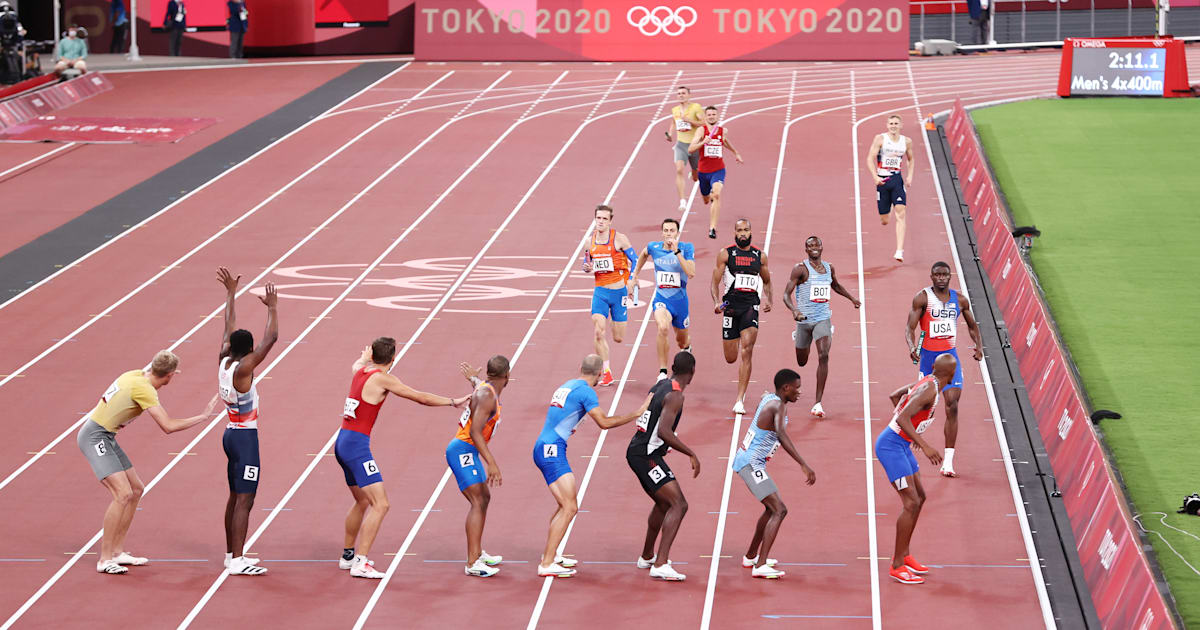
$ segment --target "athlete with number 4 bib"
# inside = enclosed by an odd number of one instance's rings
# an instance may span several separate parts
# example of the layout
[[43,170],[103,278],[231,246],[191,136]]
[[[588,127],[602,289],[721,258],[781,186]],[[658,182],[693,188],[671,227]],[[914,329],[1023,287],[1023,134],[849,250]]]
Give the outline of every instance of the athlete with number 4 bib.
[[483,550],[481,541],[490,497],[489,486],[500,486],[502,480],[497,462],[488,445],[500,418],[501,405],[498,398],[509,381],[510,365],[507,357],[497,355],[488,360],[486,381],[478,377],[481,370],[464,363],[460,365],[463,373],[474,386],[468,407],[461,416],[457,433],[445,449],[447,463],[456,480],[460,490],[471,504],[466,521],[467,551],[466,576],[491,577],[500,571],[496,566],[502,562],[502,556],[489,554]]
[[667,379],[668,333],[673,327],[678,347],[685,352],[691,352],[689,335],[690,313],[688,296],[686,290],[687,282],[695,276],[694,244],[679,241],[679,221],[668,217],[662,223],[662,240],[648,243],[639,256],[632,275],[635,281],[646,260],[652,260],[654,265],[656,289],[651,305],[658,332],[657,337],[657,349],[660,369],[658,380]]
[[709,238],[716,239],[716,226],[718,221],[725,178],[725,163],[723,159],[723,149],[729,149],[739,164],[743,163],[742,155],[730,144],[728,131],[724,126],[718,125],[719,111],[717,107],[711,105],[705,108],[705,125],[696,130],[688,149],[689,153],[700,151],[698,166],[699,187],[705,204],[710,204],[710,223]]
[[822,400],[828,374],[830,352],[833,334],[830,300],[831,294],[835,292],[850,300],[857,310],[862,304],[838,281],[832,264],[822,261],[823,243],[818,236],[810,236],[805,242],[805,248],[808,258],[794,266],[784,293],[784,305],[791,311],[797,324],[793,335],[797,362],[800,367],[806,366],[814,339],[818,353],[818,365],[816,373],[815,403],[810,412],[816,418],[825,418]]
[[[893,115],[887,119],[887,132],[876,136],[867,154],[867,166],[876,187],[877,195],[877,207],[882,225],[886,225],[894,209],[896,221],[896,249],[894,257],[897,261],[902,261],[906,227],[907,187],[911,189],[914,166],[911,138],[899,134],[902,127],[901,116]],[[901,165],[907,161],[905,176],[901,176]]]
[[[947,477],[957,477],[953,461],[958,430],[958,404],[962,393],[963,376],[956,349],[957,331],[957,318],[961,315],[967,325],[970,336],[975,345],[972,355],[977,362],[983,358],[981,335],[967,298],[949,287],[952,271],[947,263],[938,261],[931,268],[931,286],[924,289],[914,297],[904,333],[912,360],[919,363],[919,376],[931,375],[935,359],[942,354],[953,355],[958,366],[951,380],[942,382],[946,411],[945,442],[946,452],[940,474]],[[919,326],[924,337],[918,350],[916,343],[916,331]]]
[[922,575],[929,572],[929,568],[915,560],[911,555],[910,541],[927,495],[918,475],[919,467],[913,449],[919,447],[932,464],[936,465],[942,461],[941,454],[921,436],[934,421],[933,415],[940,393],[939,384],[951,379],[959,368],[955,355],[941,354],[933,363],[931,375],[924,376],[914,383],[895,390],[890,396],[895,409],[893,417],[876,439],[874,451],[889,481],[901,497],[903,510],[897,520],[895,545],[890,572],[892,578],[904,584],[919,584],[924,582]]
[[227,474],[230,492],[225,511],[225,523],[227,550],[223,564],[231,575],[264,575],[268,569],[256,565],[259,559],[244,557],[244,545],[247,533],[249,517],[255,499],[260,473],[259,437],[257,427],[259,400],[254,380],[254,369],[264,360],[278,338],[277,295],[273,284],[267,283],[264,295],[259,298],[267,308],[266,332],[259,346],[255,348],[252,333],[244,329],[235,329],[235,299],[240,275],[235,277],[225,267],[219,267],[217,275],[228,293],[224,317],[225,328],[219,358],[218,382],[219,396],[227,407],[228,423],[221,442],[228,459]]
[[346,516],[344,546],[338,568],[349,571],[352,577],[380,579],[386,574],[376,570],[368,554],[389,507],[380,470],[370,450],[370,435],[381,408],[389,392],[426,406],[461,406],[470,397],[451,398],[418,391],[406,385],[390,373],[396,350],[395,340],[389,337],[380,337],[364,349],[361,355],[352,365],[352,383],[344,405],[341,428],[337,435],[334,447],[335,457],[344,474],[345,481],[355,501]]
[[611,319],[611,332],[614,343],[622,342],[628,318],[628,307],[633,301],[634,281],[630,275],[630,268],[636,257],[629,239],[623,234],[611,228],[614,211],[609,205],[598,205],[594,212],[594,231],[590,236],[590,243],[582,267],[582,272],[594,274],[595,284],[591,308],[591,316],[594,326],[594,348],[604,363],[599,385],[610,386],[614,381],[609,362],[609,347],[605,337],[605,329]]
[[652,396],[648,395],[636,411],[617,416],[608,416],[600,408],[594,387],[600,378],[603,362],[599,356],[592,354],[583,359],[579,377],[568,381],[555,390],[550,401],[544,426],[535,443],[532,456],[557,504],[557,508],[551,519],[546,546],[537,569],[538,577],[570,577],[575,574],[577,561],[560,556],[558,549],[570,523],[578,511],[576,480],[566,456],[567,441],[584,417],[591,417],[601,429],[607,430],[627,423],[639,417],[648,409]]
[[800,375],[789,368],[777,371],[773,383],[776,391],[764,393],[754,417],[740,446],[731,463],[731,468],[738,473],[756,499],[763,503],[764,511],[757,522],[753,537],[742,562],[743,568],[752,568],[751,576],[756,578],[777,579],[786,573],[775,568],[778,561],[769,557],[769,553],[787,510],[779,495],[777,486],[766,470],[766,464],[781,446],[801,466],[806,478],[806,485],[813,485],[817,479],[815,473],[797,452],[786,431],[788,420],[785,406],[798,400],[801,387]]

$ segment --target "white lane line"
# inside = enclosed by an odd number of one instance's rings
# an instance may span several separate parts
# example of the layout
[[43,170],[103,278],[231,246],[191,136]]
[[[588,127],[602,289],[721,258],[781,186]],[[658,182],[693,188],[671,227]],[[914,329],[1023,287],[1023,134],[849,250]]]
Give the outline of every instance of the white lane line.
[[415,57],[407,56],[400,57],[389,57],[354,59],[311,60],[303,61],[268,62],[213,64],[189,66],[185,65],[173,66],[162,66],[121,69],[106,69],[102,71],[108,74],[156,72],[163,71],[175,72],[197,70],[226,69],[249,69],[269,67],[292,66],[352,64],[391,62],[404,61],[411,64]]
[[[319,120],[321,116],[317,116],[225,170],[156,212],[109,239],[99,246],[0,304],[0,310],[24,296],[116,242],[155,218],[170,210],[253,160]],[[327,110],[332,111],[362,94],[409,66],[407,63],[352,94]]]
[[[632,345],[632,350],[623,370],[607,414],[611,416],[615,413],[622,397],[652,314],[652,309],[647,308]],[[595,468],[608,433],[608,429],[602,429],[599,433],[578,490],[577,505],[581,506],[591,482]],[[603,203],[609,203],[632,163],[633,159],[653,128],[661,120],[659,116],[667,101],[666,97],[658,109],[645,129],[638,145]],[[551,588],[556,578],[545,577],[527,626],[527,630],[532,630],[537,627]],[[561,555],[565,549],[578,517],[570,522],[555,554]],[[736,72],[730,83],[730,89],[722,109],[722,113],[727,111],[738,76]],[[569,264],[573,264],[575,259],[582,250],[592,230],[590,225]],[[680,233],[682,234],[691,213],[686,211],[680,219]],[[690,208],[698,189],[698,185],[693,185],[688,202]]]
[[8,169],[0,173],[0,179],[25,167],[35,163],[53,155],[76,145],[73,141],[62,145],[54,149],[30,159],[23,163]]
[[871,425],[870,384],[867,331],[867,307],[870,300],[866,300],[864,266],[860,169],[858,161],[858,128],[862,121],[857,116],[857,98],[855,80],[855,71],[850,71],[852,113],[852,136],[850,145],[854,187],[858,294],[865,297],[859,311],[860,348],[862,367],[862,385],[865,475],[866,479],[868,542],[868,560],[871,582],[872,629],[878,630],[882,629],[878,557],[878,546],[873,461],[873,431]]
[[[1016,478],[1008,442],[1000,422],[993,422],[1005,468],[1014,505],[1040,606],[1045,627],[1049,629],[1057,627],[1040,565],[1039,556],[1034,543],[1023,500]],[[965,282],[960,261],[960,255],[949,219],[938,171],[933,159],[933,155],[927,133],[923,128],[920,134],[924,140],[925,152],[933,180],[956,272],[960,280],[960,291],[970,300],[970,295]],[[987,361],[979,362],[982,379],[993,418],[1001,418]],[[910,64],[906,64],[915,107],[920,117],[920,104]]]
[[[710,558],[710,564],[700,628],[706,630],[710,628],[717,579],[730,498],[733,471],[731,466],[726,465],[725,470],[721,501],[713,547]],[[792,122],[792,112],[797,81],[797,71],[792,71],[783,127],[770,206],[766,233],[763,250],[765,254],[769,254],[774,229],[774,225],[788,137]],[[735,414],[734,423],[727,459],[731,463],[737,451],[742,414]]]
[[[181,262],[195,253],[288,188],[284,187],[249,211],[231,225],[227,226],[145,282],[65,337],[59,340],[13,373],[0,380],[0,387],[16,378],[19,374],[67,342],[133,296],[173,269]],[[331,215],[255,277],[244,285],[237,295],[242,295],[344,212],[360,198],[360,194]],[[87,418],[82,415],[78,420],[41,449],[19,467],[0,482],[0,491],[64,439],[75,431]],[[167,350],[173,350],[186,341],[211,319],[223,311],[224,306],[218,306],[184,335],[178,338]],[[372,130],[373,126],[316,164],[292,181],[289,186],[318,168],[356,140]],[[398,165],[403,163],[433,137],[432,133],[388,171],[394,170]],[[447,73],[425,89],[430,89],[451,74]],[[383,119],[376,126],[387,120]]]

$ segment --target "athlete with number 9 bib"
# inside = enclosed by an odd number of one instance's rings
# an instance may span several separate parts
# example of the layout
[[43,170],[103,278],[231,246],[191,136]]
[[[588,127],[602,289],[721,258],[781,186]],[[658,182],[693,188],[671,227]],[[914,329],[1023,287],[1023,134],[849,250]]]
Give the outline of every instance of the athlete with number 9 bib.
[[890,572],[892,578],[904,584],[919,584],[925,582],[922,576],[930,570],[912,557],[909,544],[926,496],[918,471],[919,466],[913,453],[914,447],[920,448],[933,465],[938,465],[942,460],[940,453],[921,436],[934,422],[933,413],[940,394],[939,384],[952,378],[957,369],[957,358],[949,354],[941,354],[934,362],[931,375],[924,376],[918,381],[895,390],[890,396],[895,409],[893,417],[877,438],[874,449],[875,455],[883,468],[888,480],[901,497],[903,510],[897,521],[895,545]]
[[538,577],[572,577],[577,560],[562,557],[559,547],[568,527],[578,510],[576,481],[566,457],[567,442],[585,416],[592,418],[601,429],[607,430],[627,423],[639,417],[648,409],[652,396],[648,395],[636,411],[617,416],[608,416],[600,409],[597,395],[594,389],[603,369],[603,360],[594,354],[584,357],[578,378],[568,381],[555,390],[551,398],[543,428],[535,443],[532,456],[557,504],[556,510],[551,519],[546,546],[537,569]]
[[[960,314],[967,325],[970,336],[975,345],[972,355],[977,362],[983,358],[981,335],[967,298],[949,287],[952,271],[947,263],[938,261],[931,268],[931,285],[915,295],[908,318],[905,335],[912,361],[919,363],[919,376],[931,375],[935,359],[942,354],[952,354],[958,366],[951,380],[945,381],[941,391],[944,395],[946,410],[945,443],[946,453],[941,472],[945,477],[956,477],[953,460],[958,429],[958,404],[962,393],[963,375],[956,350],[957,320]],[[924,336],[918,351],[915,341],[918,326]]]
[[673,327],[678,347],[685,352],[691,352],[689,335],[690,315],[689,301],[686,289],[688,281],[695,276],[694,244],[679,241],[679,222],[671,217],[662,222],[662,240],[648,243],[639,256],[632,274],[635,281],[646,260],[653,260],[656,289],[651,303],[651,307],[658,331],[656,344],[659,362],[658,380],[667,379],[668,333]]
[[481,540],[490,498],[489,486],[500,486],[502,480],[497,462],[488,445],[500,418],[499,396],[509,381],[510,365],[508,358],[497,354],[487,362],[487,379],[483,380],[478,375],[482,370],[463,363],[459,365],[464,375],[474,386],[468,407],[461,416],[457,433],[445,449],[447,463],[456,480],[460,490],[471,504],[466,521],[467,551],[466,576],[491,577],[500,571],[496,566],[502,562],[502,556],[489,554],[483,550]]
[[800,375],[791,369],[781,369],[774,376],[774,392],[765,392],[742,442],[731,463],[731,468],[737,472],[755,498],[764,504],[764,511],[757,522],[751,542],[742,561],[743,568],[752,568],[751,575],[756,578],[777,579],[786,573],[776,568],[777,561],[769,557],[769,552],[788,510],[780,498],[777,486],[766,470],[766,464],[781,446],[801,467],[806,476],[806,485],[813,485],[817,479],[815,473],[798,453],[786,431],[788,420],[785,406],[798,400],[801,387]]
[[334,453],[355,502],[346,516],[344,547],[339,563],[339,569],[349,570],[352,577],[380,579],[386,574],[376,570],[368,554],[389,507],[380,470],[370,450],[370,435],[381,408],[389,392],[426,406],[461,406],[470,396],[451,398],[414,390],[389,373],[395,357],[396,345],[394,338],[380,337],[364,350],[352,366],[352,383],[343,407],[342,426],[336,437]]

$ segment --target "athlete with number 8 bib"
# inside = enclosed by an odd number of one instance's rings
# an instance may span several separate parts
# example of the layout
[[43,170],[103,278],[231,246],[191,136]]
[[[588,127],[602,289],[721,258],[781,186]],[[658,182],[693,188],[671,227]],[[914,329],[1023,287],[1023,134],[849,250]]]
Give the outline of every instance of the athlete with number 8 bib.
[[901,497],[903,510],[897,521],[895,545],[890,572],[892,578],[904,584],[919,584],[924,582],[922,575],[929,572],[928,568],[915,560],[911,555],[910,542],[917,521],[926,498],[926,494],[918,474],[919,466],[913,452],[914,448],[920,448],[933,465],[938,465],[942,460],[940,453],[921,436],[934,422],[933,413],[940,394],[939,384],[952,378],[957,369],[957,358],[950,354],[941,354],[934,362],[931,375],[924,376],[915,383],[897,389],[889,396],[895,408],[894,416],[877,438],[874,449],[875,455],[883,468],[888,480]]
[[685,352],[691,352],[689,335],[690,313],[688,296],[686,289],[688,281],[695,276],[694,244],[679,241],[679,222],[671,217],[662,222],[663,240],[648,243],[639,256],[632,275],[635,281],[646,260],[652,260],[654,265],[656,289],[651,303],[651,307],[658,331],[656,343],[660,368],[658,380],[667,379],[668,333],[673,327],[678,347]]
[[463,411],[455,437],[445,449],[447,463],[456,480],[460,490],[471,504],[466,521],[467,551],[466,576],[491,577],[500,571],[496,566],[502,562],[502,556],[489,554],[483,550],[481,540],[490,498],[489,486],[500,486],[502,480],[497,462],[488,445],[500,418],[501,405],[498,398],[509,381],[510,365],[508,358],[498,354],[487,361],[487,380],[478,377],[481,370],[462,363],[460,367],[464,375],[475,386],[467,408]]
[[374,563],[368,559],[368,554],[389,507],[380,470],[370,450],[370,435],[381,408],[389,392],[426,406],[461,406],[470,396],[451,398],[414,390],[389,373],[395,357],[396,345],[394,338],[380,337],[367,347],[353,364],[351,387],[343,407],[342,426],[337,435],[334,447],[335,457],[344,474],[345,481],[355,501],[346,516],[344,546],[338,568],[349,571],[352,577],[379,579],[386,575],[374,568]]
[[258,298],[267,308],[266,332],[259,346],[255,349],[253,335],[246,329],[235,329],[235,299],[240,275],[235,277],[225,267],[219,267],[218,280],[226,289],[227,297],[224,319],[225,326],[219,358],[218,382],[219,396],[226,406],[228,421],[222,442],[228,460],[227,475],[230,492],[225,511],[226,551],[224,565],[231,575],[264,575],[268,569],[256,565],[259,559],[244,557],[244,547],[250,513],[252,509],[260,476],[258,421],[259,401],[253,371],[264,360],[278,338],[277,295],[273,284],[267,283],[264,294]]
[[[951,380],[945,381],[941,391],[944,395],[946,410],[945,443],[946,453],[941,472],[945,477],[956,477],[953,460],[958,429],[958,406],[963,386],[963,375],[956,349],[957,331],[957,320],[960,314],[967,325],[970,336],[975,345],[972,355],[977,362],[983,358],[981,335],[967,298],[949,287],[952,271],[947,263],[938,261],[931,268],[931,285],[915,295],[904,333],[912,360],[919,363],[919,376],[931,375],[935,359],[942,354],[952,354],[958,366]],[[915,338],[919,326],[924,338],[918,351]]]
[[600,408],[594,387],[602,374],[603,360],[593,353],[583,359],[579,377],[568,381],[555,390],[550,401],[543,428],[535,443],[532,455],[535,464],[541,472],[557,505],[550,522],[547,543],[537,569],[538,577],[572,577],[577,560],[562,557],[559,547],[568,527],[578,510],[576,481],[566,456],[567,441],[584,417],[591,417],[601,429],[607,430],[627,423],[639,417],[648,409],[652,396],[648,395],[637,411],[617,416],[607,416]]
[[[741,361],[739,367],[737,397],[732,411],[736,415],[745,414],[744,400],[752,369],[753,349],[757,339],[760,293],[767,299],[761,303],[763,312],[770,312],[773,296],[766,254],[751,244],[751,224],[745,218],[735,221],[735,244],[718,251],[710,288],[711,296],[714,302],[714,312],[722,315],[722,334],[724,358],[730,364]],[[718,297],[722,281],[727,287],[719,304]]]
[[757,522],[752,540],[742,561],[743,568],[752,568],[751,575],[756,578],[777,579],[786,573],[776,568],[777,561],[769,557],[769,553],[783,520],[787,514],[787,508],[780,498],[777,486],[766,470],[766,464],[781,446],[801,466],[806,478],[806,485],[813,485],[817,479],[815,473],[798,453],[786,431],[788,420],[785,406],[798,400],[801,387],[800,375],[791,369],[782,369],[777,372],[773,380],[775,390],[764,394],[742,442],[731,463],[731,468],[737,472],[755,498],[764,504],[764,511]]
[[[914,163],[912,148],[912,141],[909,137],[901,135],[902,121],[899,115],[891,115],[887,121],[887,132],[876,136],[867,154],[867,167],[876,188],[877,196],[877,207],[882,225],[887,225],[894,209],[896,221],[896,250],[894,256],[895,260],[902,261],[906,227],[907,187],[911,188]],[[902,164],[907,161],[906,173],[901,177]]]
[[594,346],[596,353],[602,358],[603,368],[599,384],[603,386],[611,385],[614,381],[609,362],[609,347],[605,337],[605,330],[610,319],[613,343],[622,343],[628,317],[628,306],[634,302],[635,281],[631,278],[630,270],[636,256],[629,239],[623,234],[612,229],[611,224],[614,214],[613,208],[607,205],[598,205],[594,212],[594,231],[590,236],[590,243],[582,265],[582,272],[594,274],[595,285],[591,307],[591,316],[594,326]]

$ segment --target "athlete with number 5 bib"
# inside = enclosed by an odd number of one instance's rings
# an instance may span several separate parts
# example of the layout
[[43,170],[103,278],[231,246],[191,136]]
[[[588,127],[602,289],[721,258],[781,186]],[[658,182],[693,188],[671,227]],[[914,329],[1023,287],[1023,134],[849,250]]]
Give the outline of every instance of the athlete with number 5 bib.
[[648,395],[636,411],[617,416],[608,416],[600,408],[594,387],[602,374],[603,360],[593,353],[583,359],[579,377],[568,381],[554,391],[549,404],[544,426],[535,443],[532,456],[557,504],[556,510],[551,518],[546,546],[537,569],[538,577],[572,577],[575,573],[576,560],[562,557],[558,549],[570,523],[578,511],[576,480],[566,456],[567,441],[584,417],[591,417],[601,429],[607,430],[627,423],[641,416],[648,409],[652,396]]
[[396,350],[395,339],[381,336],[365,349],[352,366],[352,380],[350,390],[344,404],[341,428],[337,435],[334,447],[335,458],[344,473],[345,481],[355,501],[345,518],[345,535],[343,552],[339,562],[339,569],[349,570],[352,577],[380,579],[386,574],[376,570],[368,554],[389,507],[380,470],[370,450],[370,435],[381,408],[389,392],[426,406],[461,406],[470,397],[451,398],[418,391],[406,385],[390,373]]
[[914,383],[895,390],[889,397],[895,407],[893,418],[876,439],[874,451],[889,481],[899,494],[903,504],[903,511],[897,520],[895,545],[890,572],[892,578],[904,584],[919,584],[924,582],[922,575],[929,572],[929,568],[915,560],[911,555],[910,542],[926,496],[918,474],[919,466],[912,450],[919,447],[932,464],[937,465],[942,461],[941,454],[921,436],[934,421],[933,415],[940,393],[939,384],[950,380],[959,368],[955,355],[942,354],[934,361],[931,374],[923,377]]
[[240,276],[233,276],[226,267],[218,267],[217,279],[226,288],[227,298],[224,319],[225,326],[219,358],[218,382],[219,396],[226,406],[228,421],[222,440],[223,447],[228,459],[227,474],[230,492],[224,516],[227,548],[224,564],[230,575],[264,575],[268,569],[257,566],[258,560],[243,557],[250,513],[252,509],[260,476],[259,436],[257,428],[259,400],[254,379],[254,369],[264,360],[278,338],[277,295],[273,284],[267,282],[264,295],[258,299],[267,307],[267,324],[262,342],[255,349],[253,335],[246,329],[236,329],[235,299]]
[[[913,300],[905,331],[905,336],[912,360],[919,363],[919,377],[931,374],[935,359],[942,354],[953,355],[958,366],[951,380],[942,382],[946,411],[945,442],[946,453],[940,474],[947,477],[956,477],[953,460],[958,429],[958,404],[962,393],[963,375],[956,350],[957,330],[957,319],[960,314],[967,325],[970,336],[975,345],[972,355],[977,362],[983,358],[981,335],[967,298],[949,287],[952,271],[947,263],[939,261],[930,268],[932,285],[917,293]],[[923,336],[919,351],[916,344],[916,331],[920,326]]]
[[668,333],[673,327],[678,347],[685,352],[691,352],[689,332],[690,313],[688,296],[686,290],[687,282],[695,276],[694,244],[679,241],[679,222],[671,217],[662,222],[662,240],[648,243],[639,256],[632,275],[635,281],[647,259],[653,261],[655,273],[656,291],[650,304],[657,327],[657,349],[660,369],[658,380],[667,379]]
[[788,420],[785,406],[798,400],[801,387],[800,375],[791,369],[780,369],[773,378],[774,392],[764,393],[753,419],[742,442],[731,463],[731,468],[738,473],[756,499],[763,503],[764,511],[757,522],[752,540],[742,561],[743,568],[752,568],[751,575],[756,578],[777,579],[786,573],[775,568],[778,562],[768,556],[787,510],[779,495],[777,486],[766,470],[766,464],[781,446],[801,466],[806,478],[806,485],[813,485],[817,479],[815,473],[798,453],[786,431]]
[[480,369],[474,368],[465,363],[460,364],[463,374],[475,386],[467,408],[461,416],[457,433],[445,449],[447,463],[456,480],[460,490],[470,503],[466,524],[467,551],[466,576],[491,577],[500,571],[496,566],[502,562],[502,556],[489,554],[483,550],[481,540],[490,498],[489,486],[500,486],[502,480],[497,462],[488,445],[500,418],[501,405],[498,398],[509,381],[510,365],[507,357],[496,355],[487,361],[487,380],[479,378]]

